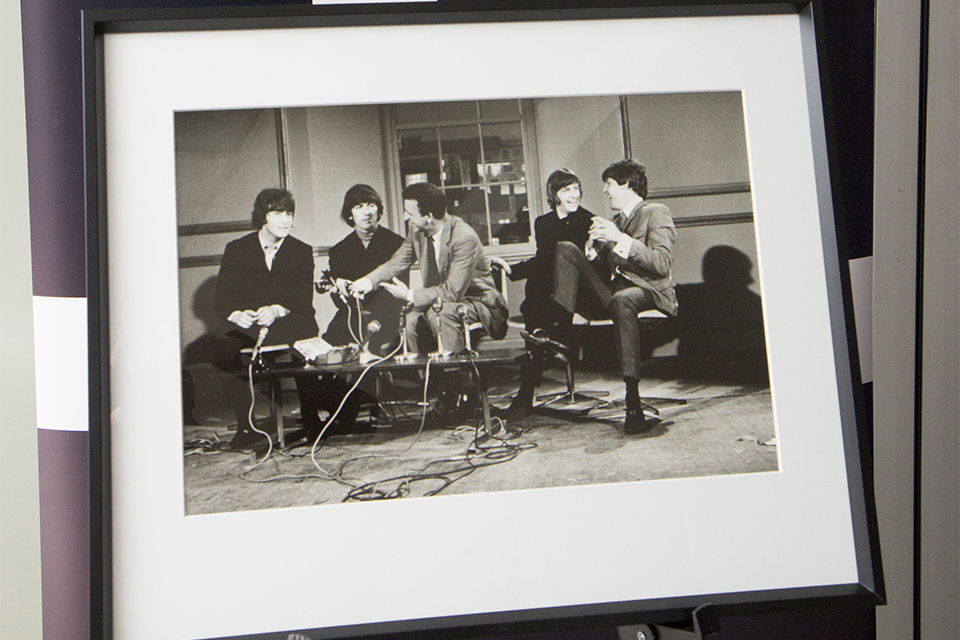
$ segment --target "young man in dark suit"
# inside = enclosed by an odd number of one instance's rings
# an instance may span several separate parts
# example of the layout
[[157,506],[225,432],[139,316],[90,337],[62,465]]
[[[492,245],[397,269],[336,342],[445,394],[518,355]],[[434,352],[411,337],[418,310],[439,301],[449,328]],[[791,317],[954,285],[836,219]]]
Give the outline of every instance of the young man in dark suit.
[[[296,341],[315,337],[319,332],[313,305],[313,284],[314,264],[312,247],[290,235],[294,223],[295,202],[291,193],[285,189],[269,188],[261,191],[256,198],[251,216],[252,225],[255,231],[227,244],[221,262],[216,288],[215,309],[233,325],[232,333],[242,339],[241,346],[252,347],[264,331],[262,346],[285,344],[292,346]],[[308,436],[319,434],[321,425],[319,417],[321,394],[317,376],[296,376],[303,421]],[[264,436],[253,431],[246,417],[238,409],[238,427],[230,447],[236,449],[245,449],[259,444]]]

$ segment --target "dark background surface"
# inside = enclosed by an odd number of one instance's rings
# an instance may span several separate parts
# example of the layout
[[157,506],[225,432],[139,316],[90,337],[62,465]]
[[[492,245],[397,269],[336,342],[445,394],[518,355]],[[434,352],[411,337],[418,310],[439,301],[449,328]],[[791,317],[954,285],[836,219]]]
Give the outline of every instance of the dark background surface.
[[[249,0],[180,2],[176,0],[21,0],[30,199],[33,282],[34,296],[85,297],[82,68],[81,49],[81,10],[213,6],[308,4],[299,0]],[[870,0],[824,0],[824,19],[828,76],[824,90],[832,104],[836,149],[833,178],[839,190],[838,214],[843,218],[841,246],[849,260],[872,255],[874,47],[874,2]],[[63,640],[89,638],[87,433],[41,431],[39,441],[44,638]],[[874,609],[823,604],[801,610],[721,619],[719,640],[802,639],[872,640],[876,638]],[[599,627],[495,637],[506,639],[552,640],[617,638],[616,629]],[[769,549],[745,549],[744,553],[776,553],[774,540]],[[871,385],[865,385],[868,431]],[[656,544],[654,539],[637,539],[636,544]]]

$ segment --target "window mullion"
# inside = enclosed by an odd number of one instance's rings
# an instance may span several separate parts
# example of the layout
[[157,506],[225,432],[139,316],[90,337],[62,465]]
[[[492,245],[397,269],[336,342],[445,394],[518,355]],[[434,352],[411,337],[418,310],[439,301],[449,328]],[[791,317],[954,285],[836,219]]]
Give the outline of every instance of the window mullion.
[[438,160],[438,169],[440,181],[440,188],[445,191],[445,186],[446,180],[441,139],[440,126],[436,126],[435,129]]
[[[480,184],[484,197],[484,203],[487,233],[487,246],[492,245],[492,222],[490,214],[489,189],[489,184],[487,178],[487,166],[483,138],[482,124],[478,120],[477,125],[478,140],[480,152],[480,171],[478,171],[480,179]],[[479,101],[478,103],[478,113],[479,111]]]

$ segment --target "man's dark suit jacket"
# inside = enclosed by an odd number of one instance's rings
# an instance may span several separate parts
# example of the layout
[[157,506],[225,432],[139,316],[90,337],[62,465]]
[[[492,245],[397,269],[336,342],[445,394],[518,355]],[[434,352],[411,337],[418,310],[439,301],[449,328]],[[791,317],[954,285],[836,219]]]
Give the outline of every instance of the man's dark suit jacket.
[[510,280],[514,281],[531,278],[540,279],[539,284],[548,294],[552,293],[556,246],[561,241],[571,242],[580,249],[584,250],[592,220],[594,214],[582,207],[561,220],[554,209],[536,218],[534,227],[536,246],[536,255],[511,267]]
[[[351,281],[357,280],[386,262],[403,243],[403,237],[384,227],[378,226],[366,248],[355,232],[351,232],[329,250],[329,275],[335,279],[341,278]],[[387,341],[397,335],[400,308],[402,304],[383,289],[372,291],[363,301],[364,310],[369,312],[370,319],[379,320]],[[353,341],[347,319],[352,320],[353,332],[358,332],[355,308],[352,315],[346,304],[335,291],[331,295],[338,310],[323,336],[324,341],[336,346],[346,345]],[[399,275],[402,281],[409,283],[409,272]]]
[[[267,269],[257,231],[226,244],[220,267],[216,290],[215,308],[225,318],[237,310],[256,310],[265,305],[279,304],[290,310],[290,314],[276,320],[270,327],[264,345],[291,344],[298,340],[316,337],[319,332],[313,305],[313,285],[314,263],[311,246],[291,236],[286,237],[275,255],[271,271]],[[255,325],[243,332],[253,337],[257,335],[259,327]]]

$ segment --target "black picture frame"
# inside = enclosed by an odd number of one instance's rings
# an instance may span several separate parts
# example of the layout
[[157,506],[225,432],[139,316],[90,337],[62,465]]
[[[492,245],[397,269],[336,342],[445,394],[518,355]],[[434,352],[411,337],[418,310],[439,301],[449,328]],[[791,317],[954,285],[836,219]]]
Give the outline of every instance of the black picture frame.
[[843,220],[830,178],[833,161],[830,100],[821,97],[825,65],[819,52],[823,46],[818,3],[737,3],[707,2],[577,3],[471,3],[359,5],[310,7],[290,6],[84,12],[84,76],[89,323],[90,331],[90,415],[92,577],[91,602],[93,638],[127,637],[128,628],[116,629],[114,604],[117,572],[113,535],[116,522],[125,514],[115,511],[114,488],[124,481],[110,457],[117,453],[111,445],[116,408],[110,384],[117,381],[111,335],[110,268],[123,258],[111,248],[108,230],[108,95],[114,88],[104,66],[104,39],[111,34],[206,33],[268,30],[394,27],[481,25],[599,20],[647,21],[664,18],[795,16],[800,25],[808,104],[803,105],[810,119],[824,262],[822,276],[826,291],[823,310],[830,318],[829,336],[837,382],[837,406],[842,432],[842,455],[846,479],[844,490],[849,501],[856,580],[839,584],[809,584],[784,588],[675,594],[662,597],[613,599],[601,601],[433,615],[404,619],[399,616],[334,625],[281,623],[241,632],[196,636],[188,637],[284,637],[295,630],[313,637],[352,637],[391,633],[422,637],[455,633],[468,636],[535,630],[684,620],[692,609],[707,602],[716,605],[721,615],[806,606],[813,602],[839,601],[870,606],[882,603],[884,593],[871,483],[860,468],[868,445],[861,415],[860,385],[847,266],[837,236]]

